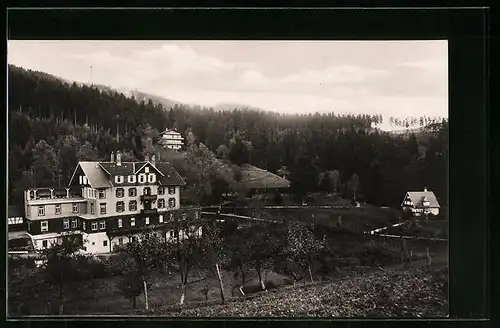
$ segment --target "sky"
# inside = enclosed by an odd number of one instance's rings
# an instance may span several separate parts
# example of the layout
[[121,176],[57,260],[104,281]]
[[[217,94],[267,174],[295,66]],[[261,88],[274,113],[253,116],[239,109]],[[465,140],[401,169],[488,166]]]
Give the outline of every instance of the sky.
[[212,106],[223,103],[235,103],[282,113],[309,113],[320,112],[382,114],[387,119],[391,116],[404,118],[414,116],[448,117],[448,41],[166,41],[27,41],[9,40],[7,51],[8,63],[28,69],[38,70],[73,81],[100,84],[123,90],[135,89],[185,103]]

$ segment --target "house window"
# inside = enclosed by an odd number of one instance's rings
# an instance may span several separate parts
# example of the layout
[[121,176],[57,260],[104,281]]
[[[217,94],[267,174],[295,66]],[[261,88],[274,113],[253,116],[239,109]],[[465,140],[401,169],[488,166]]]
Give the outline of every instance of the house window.
[[139,183],[145,183],[146,181],[146,174],[141,173],[140,175],[139,173],[138,179]]
[[105,199],[106,197],[106,191],[102,189],[103,190],[99,190],[99,199]]
[[135,226],[135,218],[130,218],[130,226]]
[[123,238],[121,237],[117,239],[119,240],[118,241],[119,245],[123,245]]
[[129,175],[127,178],[128,183],[136,183],[136,176],[134,175]]
[[116,204],[116,212],[123,212],[124,210],[124,202],[122,201],[118,202]]
[[39,206],[38,209],[38,216],[44,216],[45,214],[45,206]]
[[156,182],[156,175],[154,173],[150,173],[149,175],[148,173],[148,181],[149,183],[153,183]]
[[63,228],[65,229],[69,229],[70,226],[69,219],[64,219],[63,222]]
[[165,194],[165,190],[164,187],[160,186],[158,188],[158,195],[163,195]]
[[116,191],[116,196],[117,198],[121,198],[124,197],[124,189],[122,188],[117,188]]
[[173,213],[170,213],[169,217],[170,221],[173,221],[174,217]]
[[168,193],[171,195],[175,194],[175,187],[168,187]]
[[72,222],[72,228],[77,228],[78,224],[78,223],[77,219],[73,219]]
[[107,240],[105,240],[103,241],[103,245],[105,248],[108,244],[107,245]]
[[48,231],[48,221],[41,221],[41,231],[44,232]]
[[97,221],[95,221],[91,223],[91,230],[93,231],[97,231],[98,226]]
[[106,229],[106,222],[103,220],[99,222],[99,229],[102,230]]
[[122,228],[123,226],[123,221],[120,217],[118,220],[118,228]]
[[136,236],[132,236],[131,240],[133,241],[131,242],[137,242],[137,237]]
[[74,213],[78,213],[79,209],[78,206],[79,205],[75,203],[73,204],[72,205],[72,212]]
[[149,173],[149,167],[145,167],[145,173]]
[[84,220],[82,223],[82,228],[85,232],[86,228],[86,223]]
[[147,226],[150,222],[149,217],[146,217],[145,219],[145,223]]
[[120,184],[124,182],[124,176],[115,176],[115,183]]
[[95,210],[95,208],[94,203],[91,203],[90,206],[91,214],[94,214]]
[[130,201],[129,204],[129,211],[136,211],[137,209],[137,201],[133,200],[134,201]]
[[163,215],[159,215],[159,222],[162,223],[163,223]]
[[106,214],[106,203],[101,203],[100,206],[100,214]]
[[176,205],[175,198],[169,198],[168,202],[169,208],[174,208]]
[[163,199],[158,199],[158,208],[164,208],[165,206],[165,200]]
[[136,197],[137,193],[137,189],[135,188],[129,188],[129,197]]
[[149,187],[145,187],[143,191],[143,194],[146,195],[151,195],[151,188]]
[[56,204],[55,207],[55,214],[57,215],[61,214],[61,204]]
[[186,220],[187,218],[187,213],[182,213],[182,220]]
[[42,243],[43,248],[47,248],[48,244],[47,240],[43,240]]

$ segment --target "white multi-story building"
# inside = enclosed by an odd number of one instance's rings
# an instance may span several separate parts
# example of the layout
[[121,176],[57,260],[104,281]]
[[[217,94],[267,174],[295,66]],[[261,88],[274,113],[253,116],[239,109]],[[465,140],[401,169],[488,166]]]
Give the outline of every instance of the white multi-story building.
[[180,133],[173,129],[169,129],[167,128],[164,132],[160,133],[161,136],[159,141],[157,142],[165,148],[170,149],[176,150],[181,149],[184,143],[183,142],[184,139]]
[[[136,237],[146,228],[161,227],[168,240],[174,232],[164,229],[166,224],[173,221],[175,215],[186,215],[186,212],[180,213],[180,188],[185,182],[170,163],[162,162],[157,163],[153,154],[151,161],[137,162],[122,162],[119,151],[115,160],[112,153],[110,162],[79,162],[71,178],[67,188],[38,188],[25,191],[25,213],[28,236],[32,239],[35,249],[41,249],[49,247],[51,243],[58,242],[64,234],[71,232],[81,236],[84,243],[84,250],[90,253],[104,253],[111,252],[115,245],[122,245]],[[197,211],[196,218],[200,215]]]

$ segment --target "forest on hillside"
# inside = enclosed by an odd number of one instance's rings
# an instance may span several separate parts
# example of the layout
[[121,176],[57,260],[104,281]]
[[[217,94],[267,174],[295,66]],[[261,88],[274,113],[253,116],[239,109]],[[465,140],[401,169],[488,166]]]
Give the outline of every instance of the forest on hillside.
[[[286,177],[292,182],[292,192],[299,194],[317,191],[337,192],[347,197],[355,196],[365,198],[368,203],[398,206],[407,190],[421,190],[425,187],[435,192],[441,204],[446,204],[448,131],[448,121],[425,117],[412,118],[411,122],[427,128],[421,135],[394,135],[373,129],[373,123],[380,123],[384,118],[379,115],[339,115],[333,114],[286,115],[254,110],[216,111],[212,109],[179,104],[167,109],[158,103],[130,98],[116,92],[100,90],[96,87],[68,83],[44,73],[31,71],[9,65],[8,72],[9,204],[22,203],[22,192],[25,188],[67,184],[78,160],[107,160],[112,150],[121,149],[124,153],[124,160],[142,160],[146,153],[152,152],[159,133],[168,127],[174,127],[190,140],[188,152],[206,154],[211,162],[215,156],[228,159],[237,165],[246,162]],[[207,178],[216,185],[218,179],[210,173]],[[418,151],[424,147],[425,157]],[[409,122],[397,121],[403,126]]]

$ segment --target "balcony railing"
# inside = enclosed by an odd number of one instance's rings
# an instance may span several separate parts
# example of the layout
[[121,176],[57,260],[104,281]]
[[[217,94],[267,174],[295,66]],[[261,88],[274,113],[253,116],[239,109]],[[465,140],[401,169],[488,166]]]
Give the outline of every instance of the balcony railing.
[[49,188],[29,189],[27,192],[27,200],[30,201],[38,200],[55,199],[60,199],[83,198],[83,188],[77,188],[73,187],[71,188]]
[[149,195],[143,194],[145,195],[141,195],[140,198],[141,201],[147,201],[156,200],[158,196],[159,195]]
[[155,214],[157,213],[157,209],[141,209],[141,214]]

